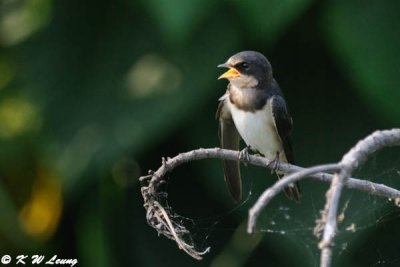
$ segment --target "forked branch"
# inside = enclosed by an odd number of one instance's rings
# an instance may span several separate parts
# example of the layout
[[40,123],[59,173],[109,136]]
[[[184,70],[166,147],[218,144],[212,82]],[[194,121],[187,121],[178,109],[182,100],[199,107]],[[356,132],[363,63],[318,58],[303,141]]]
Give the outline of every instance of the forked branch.
[[396,146],[400,146],[400,129],[393,129],[391,130],[377,131],[360,141],[347,153],[343,157],[339,164],[340,166],[340,172],[336,174],[326,195],[326,202],[324,211],[322,213],[322,223],[326,218],[322,239],[318,245],[321,250],[320,267],[331,267],[333,240],[336,234],[337,216],[340,198],[342,190],[353,170],[365,162],[370,155],[378,150],[387,147]]
[[[321,266],[326,267],[330,266],[332,255],[333,240],[336,234],[337,214],[340,197],[343,187],[360,190],[368,194],[394,199],[400,199],[400,191],[384,185],[350,177],[353,170],[364,162],[370,154],[384,147],[400,145],[400,129],[393,129],[384,131],[377,131],[357,143],[342,159],[339,163],[306,168],[285,163],[281,163],[277,166],[278,170],[287,174],[264,192],[249,211],[248,232],[253,234],[258,216],[272,198],[280,192],[289,184],[302,179],[309,178],[320,181],[331,183],[330,188],[326,194],[327,198],[324,210],[316,228],[318,232],[323,231],[322,239],[319,245],[321,252]],[[192,240],[190,232],[177,220],[172,210],[167,204],[167,194],[163,191],[162,186],[165,182],[166,174],[180,165],[191,161],[212,158],[231,160],[238,160],[253,165],[270,168],[276,167],[272,161],[260,156],[250,155],[247,159],[239,158],[239,152],[217,148],[205,149],[201,148],[184,153],[181,153],[172,158],[162,159],[162,164],[156,172],[150,171],[149,175],[140,177],[142,184],[142,195],[144,199],[144,206],[147,212],[147,220],[150,226],[156,229],[158,233],[162,234],[176,242],[178,246],[191,256],[197,259],[201,259],[203,254],[208,253],[208,248],[203,251],[197,250]],[[336,172],[332,174],[326,172]]]

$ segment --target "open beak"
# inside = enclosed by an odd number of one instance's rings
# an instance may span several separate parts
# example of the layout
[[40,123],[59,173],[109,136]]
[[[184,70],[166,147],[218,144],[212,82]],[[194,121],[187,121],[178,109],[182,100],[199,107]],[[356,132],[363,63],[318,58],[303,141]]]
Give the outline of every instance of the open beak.
[[225,63],[217,66],[218,67],[229,68],[229,70],[224,73],[220,76],[219,75],[218,79],[226,78],[227,79],[238,77],[240,76],[240,72],[238,71],[233,67]]

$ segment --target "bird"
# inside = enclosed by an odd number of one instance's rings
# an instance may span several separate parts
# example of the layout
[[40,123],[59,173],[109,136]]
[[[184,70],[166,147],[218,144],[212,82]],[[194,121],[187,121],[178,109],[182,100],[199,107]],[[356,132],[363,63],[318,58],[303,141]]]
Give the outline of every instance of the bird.
[[[248,146],[239,153],[240,157],[248,157],[248,149],[260,153],[269,160],[274,160],[275,164],[282,162],[294,164],[294,158],[291,139],[293,121],[283,94],[277,82],[274,78],[271,64],[262,53],[255,51],[243,51],[233,55],[224,63],[216,66],[222,68],[229,68],[217,79],[229,79],[226,92],[219,100],[216,117],[219,122],[219,136],[221,148],[239,151],[241,137]],[[231,196],[234,202],[240,202],[242,195],[242,184],[240,172],[239,161],[223,160],[224,177]],[[284,191],[288,198],[300,202],[300,189],[298,184],[294,183],[285,188]],[[274,168],[279,179],[283,177],[284,173],[278,171]]]

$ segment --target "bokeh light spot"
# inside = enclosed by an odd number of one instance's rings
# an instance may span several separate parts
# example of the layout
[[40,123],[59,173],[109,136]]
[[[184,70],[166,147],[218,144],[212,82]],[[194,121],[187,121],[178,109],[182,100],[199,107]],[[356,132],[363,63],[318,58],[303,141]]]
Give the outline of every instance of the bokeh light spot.
[[137,98],[146,97],[154,94],[167,93],[174,91],[181,85],[182,75],[180,71],[176,66],[160,56],[155,54],[147,54],[143,56],[135,63],[133,65],[128,72],[127,77],[128,92],[132,97]]
[[37,109],[34,105],[25,99],[19,98],[10,98],[0,102],[0,138],[10,138],[20,134],[28,132],[39,128],[41,124]]
[[46,25],[49,20],[51,11],[51,0],[27,0],[23,1],[7,0],[0,1],[0,42],[4,45],[14,45],[26,39],[43,26]]
[[38,178],[33,185],[31,198],[26,203],[21,210],[20,215],[20,222],[24,230],[33,237],[40,239],[47,239],[53,234],[57,226],[61,215],[62,205],[61,189],[57,178],[48,172],[43,170],[39,172]]

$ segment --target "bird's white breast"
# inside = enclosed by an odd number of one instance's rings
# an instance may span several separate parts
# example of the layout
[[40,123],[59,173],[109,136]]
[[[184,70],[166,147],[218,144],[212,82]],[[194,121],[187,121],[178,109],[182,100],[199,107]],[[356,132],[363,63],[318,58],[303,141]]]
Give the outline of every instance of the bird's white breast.
[[262,109],[254,112],[246,111],[239,109],[229,101],[229,97],[226,102],[228,103],[235,125],[240,135],[247,145],[251,146],[251,148],[257,150],[269,159],[275,159],[277,151],[282,155],[284,155],[280,139],[277,133],[272,112],[272,106],[269,100]]

